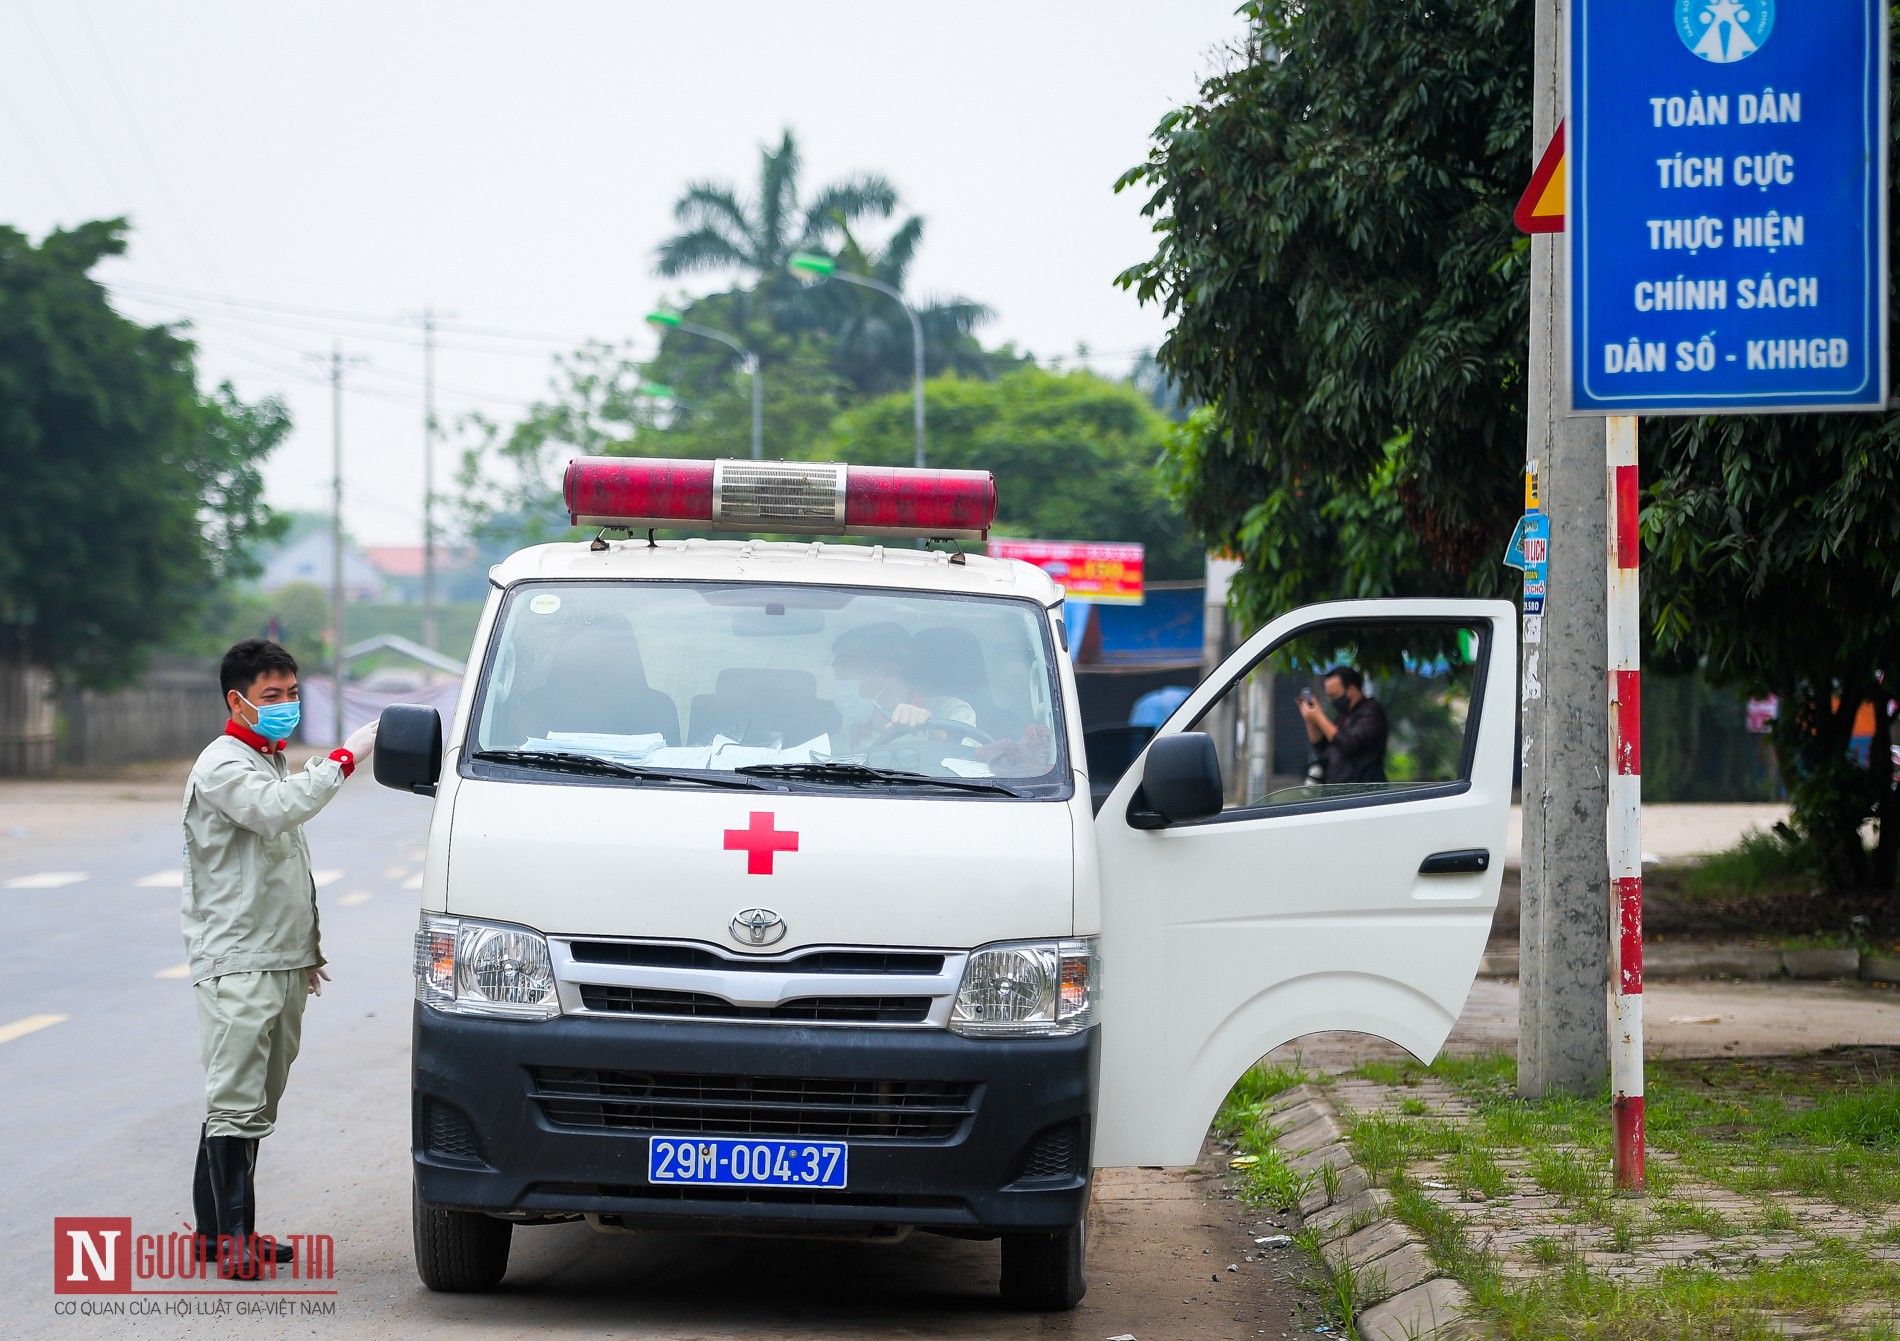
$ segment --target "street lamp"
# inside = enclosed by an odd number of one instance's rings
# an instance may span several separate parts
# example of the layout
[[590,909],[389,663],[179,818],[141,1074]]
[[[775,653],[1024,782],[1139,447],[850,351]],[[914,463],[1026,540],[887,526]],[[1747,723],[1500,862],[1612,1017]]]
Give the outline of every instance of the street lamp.
[[720,331],[684,321],[678,313],[660,310],[648,313],[646,320],[649,324],[714,340],[727,346],[742,355],[744,369],[750,378],[752,421],[751,455],[754,460],[762,460],[762,387],[760,362],[756,354],[732,337]]
[[913,340],[915,448],[915,464],[919,469],[925,466],[924,347],[921,320],[898,289],[874,278],[838,269],[835,260],[817,254],[799,253],[792,256],[788,263],[790,269],[820,278],[832,278],[880,292],[897,301],[909,318]]

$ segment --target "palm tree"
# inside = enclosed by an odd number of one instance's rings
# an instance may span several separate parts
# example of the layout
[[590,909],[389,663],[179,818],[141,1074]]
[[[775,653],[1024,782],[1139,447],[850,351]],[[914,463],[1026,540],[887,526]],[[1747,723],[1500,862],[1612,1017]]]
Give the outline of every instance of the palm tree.
[[[833,340],[832,364],[838,373],[866,394],[878,394],[908,387],[912,374],[912,336],[908,320],[887,296],[842,283],[817,283],[780,295],[774,305],[775,323],[787,330],[822,332]],[[994,314],[987,306],[960,297],[915,304],[924,334],[927,374],[949,371],[984,379],[997,371],[972,332]],[[923,236],[924,220],[913,214],[874,252],[860,243],[844,220],[837,225],[840,243],[835,255],[840,269],[876,279],[902,292]]]
[[662,277],[673,278],[700,271],[734,269],[750,271],[761,282],[781,275],[794,252],[827,250],[841,230],[853,221],[867,216],[888,217],[898,203],[894,188],[879,174],[863,174],[825,186],[801,208],[798,178],[800,162],[793,135],[788,128],[776,149],[762,146],[757,193],[751,200],[742,199],[732,184],[706,181],[689,184],[673,210],[682,231],[659,245],[656,270]]

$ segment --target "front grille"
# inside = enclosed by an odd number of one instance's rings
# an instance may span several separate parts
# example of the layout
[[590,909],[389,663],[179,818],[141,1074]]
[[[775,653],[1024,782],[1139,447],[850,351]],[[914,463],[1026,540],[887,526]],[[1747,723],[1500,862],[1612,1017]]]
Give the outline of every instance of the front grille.
[[944,972],[944,955],[923,953],[831,950],[816,951],[780,960],[736,959],[695,946],[588,941],[574,941],[568,947],[575,962],[630,966],[734,972],[764,972],[790,974],[912,975],[933,976]]
[[1066,1178],[1074,1175],[1079,1144],[1079,1125],[1072,1121],[1049,1128],[1038,1135],[1025,1158],[1019,1177],[1024,1180]]
[[440,1158],[480,1163],[483,1159],[479,1140],[468,1117],[460,1109],[439,1100],[425,1100],[424,1110],[425,1148],[430,1155]]
[[717,1019],[897,1024],[922,1023],[927,1017],[933,1000],[929,997],[870,997],[836,996],[799,998],[770,1006],[742,1006],[710,994],[582,983],[579,990],[583,1006],[590,1011],[652,1016],[682,1016]]
[[534,1097],[548,1121],[558,1126],[625,1131],[790,1138],[936,1140],[952,1138],[974,1111],[972,1082],[912,1080],[893,1081],[533,1068]]

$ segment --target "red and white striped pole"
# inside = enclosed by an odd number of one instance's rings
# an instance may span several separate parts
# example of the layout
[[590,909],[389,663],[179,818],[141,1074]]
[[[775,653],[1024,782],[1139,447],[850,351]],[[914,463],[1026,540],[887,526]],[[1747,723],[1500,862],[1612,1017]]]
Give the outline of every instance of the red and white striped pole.
[[1613,996],[1611,1052],[1612,1110],[1615,1182],[1618,1190],[1636,1192],[1645,1188],[1644,1057],[1642,1016],[1641,718],[1639,572],[1638,419],[1632,415],[1606,418],[1608,525],[1608,671],[1610,768],[1608,782],[1607,843],[1614,917],[1611,941]]

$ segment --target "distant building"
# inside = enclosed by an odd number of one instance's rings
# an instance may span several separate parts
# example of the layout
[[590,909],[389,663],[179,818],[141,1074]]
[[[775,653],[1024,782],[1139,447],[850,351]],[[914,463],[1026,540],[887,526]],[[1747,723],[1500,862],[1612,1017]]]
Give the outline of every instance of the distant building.
[[[259,586],[264,592],[273,593],[295,583],[311,583],[328,590],[332,579],[332,556],[331,535],[328,530],[312,529],[292,538],[266,558]],[[342,576],[345,599],[353,602],[374,601],[383,596],[384,578],[363,553],[346,542],[343,555]]]
[[[385,601],[418,604],[422,599],[425,549],[420,545],[367,546],[365,556],[381,577]],[[486,583],[478,580],[470,591],[470,576],[475,555],[467,549],[449,549],[438,546],[435,555],[437,601],[480,600]]]

